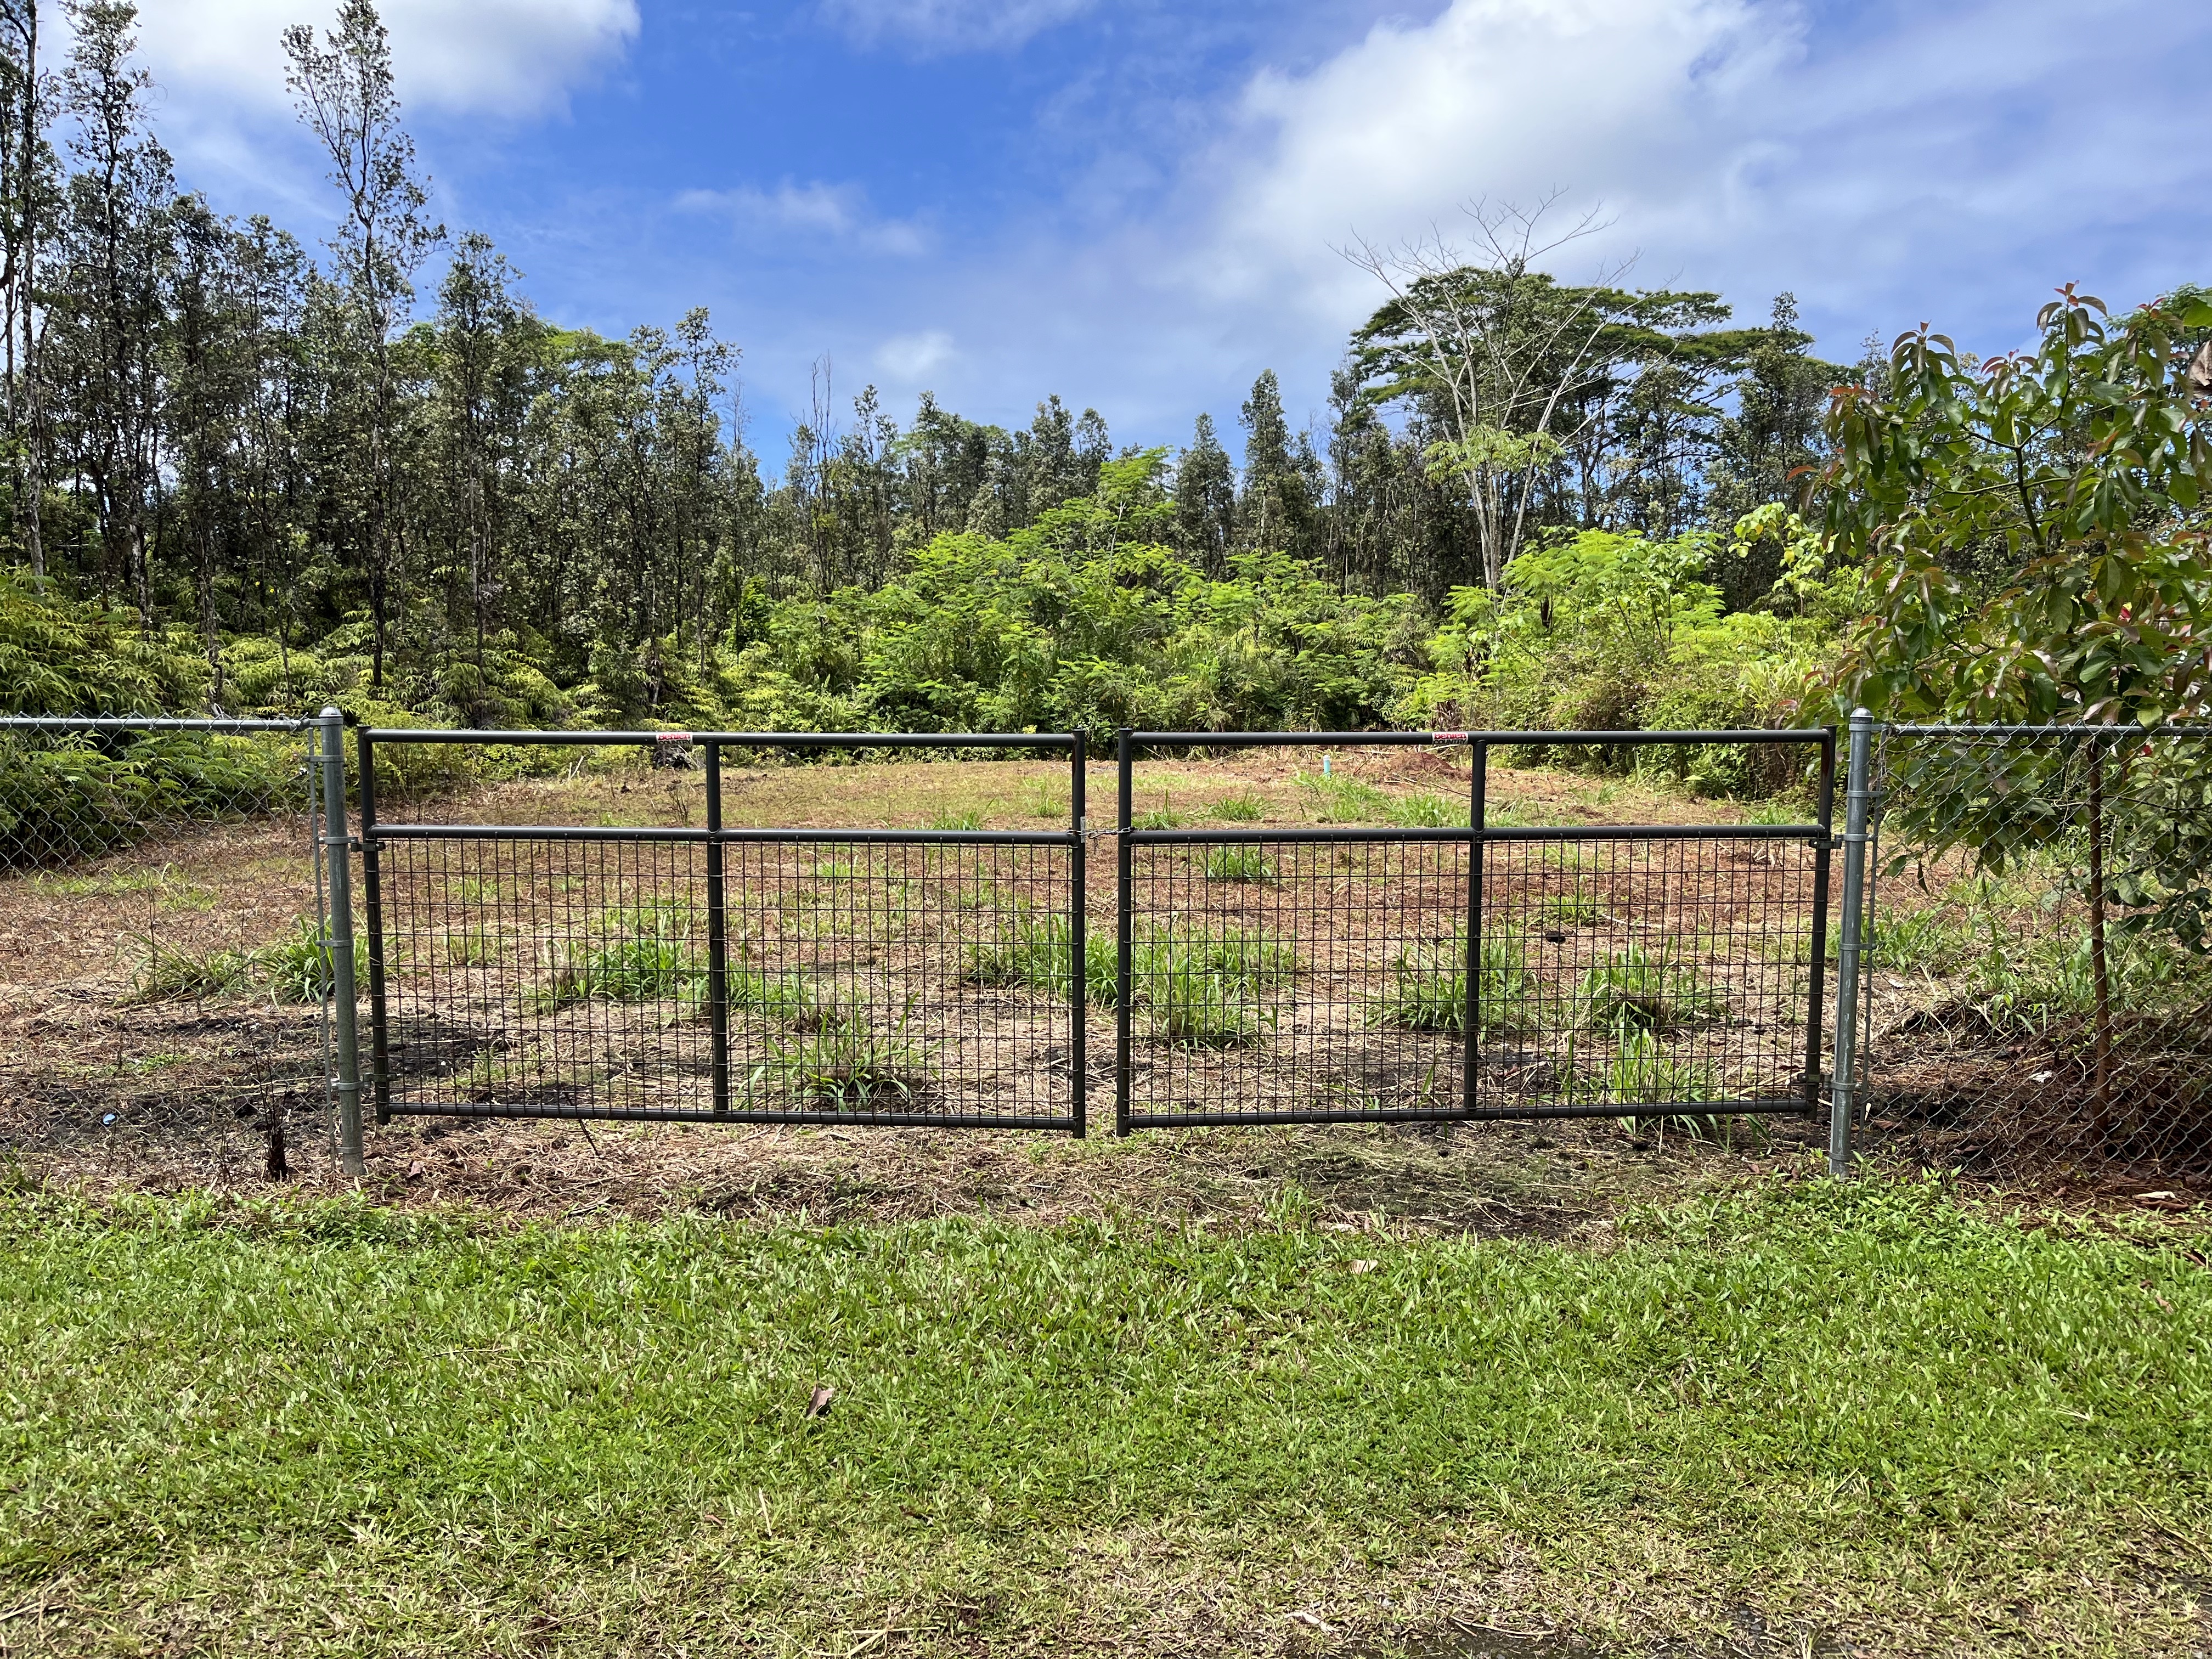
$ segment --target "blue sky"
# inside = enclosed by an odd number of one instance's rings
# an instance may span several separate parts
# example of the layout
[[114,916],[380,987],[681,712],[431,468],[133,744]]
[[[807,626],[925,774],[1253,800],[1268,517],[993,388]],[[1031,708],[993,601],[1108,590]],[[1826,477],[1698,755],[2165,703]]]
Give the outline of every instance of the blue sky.
[[[1571,280],[1631,264],[1628,283],[1718,289],[1752,319],[1785,287],[1832,357],[1928,318],[1983,350],[2014,345],[2055,284],[2073,279],[2117,304],[2212,274],[2212,123],[2202,94],[2212,23],[2205,0],[1289,0],[1276,5],[1115,0],[818,0],[746,8],[697,0],[386,0],[403,98],[445,222],[491,234],[546,316],[618,333],[703,303],[739,347],[754,441],[772,465],[826,355],[841,402],[872,381],[902,417],[924,386],[969,416],[1020,424],[1047,392],[1102,410],[1119,441],[1181,443],[1200,408],[1232,431],[1237,405],[1261,368],[1278,370],[1293,420],[1319,416],[1344,337],[1382,295],[1339,250],[1462,230],[1464,204],[1563,194],[1554,221],[1599,209],[1606,226],[1552,261]],[[335,0],[141,0],[144,53],[161,84],[156,120],[185,178],[228,211],[264,210],[312,242],[328,228],[330,194],[289,118],[275,37],[286,22],[327,20]]]

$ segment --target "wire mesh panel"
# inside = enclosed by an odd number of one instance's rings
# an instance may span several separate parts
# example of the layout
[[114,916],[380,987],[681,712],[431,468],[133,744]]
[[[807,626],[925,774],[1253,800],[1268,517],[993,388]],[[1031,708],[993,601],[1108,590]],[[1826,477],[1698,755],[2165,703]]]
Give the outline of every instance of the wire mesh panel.
[[[374,823],[364,837],[373,903],[371,1085],[380,1115],[566,1116],[1080,1127],[1083,943],[1076,832],[723,828],[719,738],[708,734],[696,793],[659,783],[659,767],[635,784],[645,801],[706,820],[701,825]],[[375,732],[370,766],[401,734]],[[1022,747],[1069,747],[1069,740],[1022,738]]]
[[1820,1059],[1812,1050],[1814,944],[1821,883],[1820,853],[1801,835],[1650,830],[1630,837],[1495,840],[1486,848],[1480,1010],[1482,1034],[1476,1104],[1487,1111],[1601,1115],[1656,1109],[1691,1113],[1810,1109],[1817,1096],[1806,1079]]
[[[1130,732],[1121,753],[1121,1123],[1127,1128],[1199,1123],[1802,1112],[1818,1108],[1826,1035],[1821,1013],[1832,747],[1828,733],[1338,733],[1299,738]],[[1358,744],[1470,743],[1475,757],[1463,828],[1210,830],[1136,828],[1131,818],[1132,755],[1139,745],[1215,748],[1291,741]],[[1550,829],[1490,823],[1485,803],[1489,749],[1574,743],[1709,744],[1731,741],[1819,744],[1821,756],[1815,823]]]
[[1130,1125],[1462,1115],[1468,849],[1463,833],[1455,841],[1218,838],[1137,844],[1130,850]]
[[221,1178],[247,1160],[282,1174],[288,1158],[328,1132],[325,992],[313,726],[290,722],[13,719],[0,720],[0,1135],[11,1148],[59,1156],[167,1166],[180,1179]]
[[1873,1125],[1923,1159],[1999,1174],[2135,1177],[2158,1182],[2212,1181],[2212,732],[2188,729],[1891,727],[1881,734],[1876,760],[1876,854],[1871,863],[1864,984],[1863,1079]]

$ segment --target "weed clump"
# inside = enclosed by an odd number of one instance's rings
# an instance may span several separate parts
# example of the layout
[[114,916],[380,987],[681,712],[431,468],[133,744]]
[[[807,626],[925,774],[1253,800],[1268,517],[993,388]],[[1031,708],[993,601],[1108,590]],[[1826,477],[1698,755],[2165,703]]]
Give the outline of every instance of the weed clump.
[[[1401,951],[1391,964],[1386,987],[1368,1009],[1372,1024],[1459,1036],[1465,1035],[1468,994],[1466,930],[1462,927],[1448,944],[1419,944]],[[1487,1033],[1515,1028],[1533,981],[1526,967],[1524,945],[1519,934],[1498,929],[1481,935],[1478,1004],[1480,1029]]]
[[611,909],[602,914],[598,936],[569,944],[550,983],[533,1000],[541,1012],[589,1000],[648,1001],[696,996],[707,971],[705,957],[694,941],[694,920],[688,908],[669,906]]
[[1632,945],[1587,970],[1577,985],[1577,996],[1590,1027],[1622,1035],[1650,1032],[1722,1018],[1727,1006],[1697,967]]

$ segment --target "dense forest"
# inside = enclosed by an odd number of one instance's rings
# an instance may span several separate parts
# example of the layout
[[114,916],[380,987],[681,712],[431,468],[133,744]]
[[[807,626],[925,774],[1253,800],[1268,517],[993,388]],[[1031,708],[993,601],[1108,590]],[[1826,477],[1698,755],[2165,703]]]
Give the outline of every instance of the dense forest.
[[135,8],[121,0],[67,0],[66,52],[50,63],[33,0],[0,0],[0,283],[5,379],[0,705],[21,712],[298,711],[325,702],[461,724],[698,722],[758,728],[1348,725],[1393,721],[1764,723],[1784,717],[1837,644],[1853,600],[1793,507],[1803,479],[1833,464],[1822,420],[1838,382],[1878,392],[1893,366],[1878,352],[1847,369],[1813,357],[1788,294],[1746,325],[1717,294],[1566,284],[1545,273],[1542,213],[1483,216],[1474,243],[1365,253],[1379,306],[1347,342],[1323,417],[1295,426],[1270,372],[1242,400],[1237,457],[1203,414],[1181,448],[1117,446],[1102,416],[1048,394],[1019,430],[966,419],[925,393],[902,424],[870,386],[847,399],[824,360],[781,459],[751,448],[739,391],[740,349],[702,309],[613,338],[540,317],[489,240],[440,226],[397,102],[385,33],[370,0],[344,0],[331,28],[292,27],[283,39],[299,118],[328,157],[338,229],[313,250],[264,216],[228,219],[181,183],[148,116],[152,82],[134,58]]

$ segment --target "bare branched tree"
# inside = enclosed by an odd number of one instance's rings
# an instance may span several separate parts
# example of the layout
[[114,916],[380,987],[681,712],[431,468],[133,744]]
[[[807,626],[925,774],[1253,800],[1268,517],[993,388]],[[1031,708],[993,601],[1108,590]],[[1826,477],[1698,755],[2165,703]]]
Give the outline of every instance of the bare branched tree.
[[1428,448],[1431,472],[1462,483],[1478,531],[1484,583],[1496,588],[1527,532],[1534,478],[1574,435],[1559,428],[1575,391],[1600,358],[1601,343],[1632,299],[1615,287],[1627,262],[1604,270],[1591,287],[1562,288],[1538,266],[1559,251],[1606,228],[1595,209],[1555,235],[1544,224],[1559,198],[1554,191],[1529,208],[1479,201],[1465,207],[1473,233],[1462,242],[1432,226],[1427,236],[1386,247],[1356,240],[1339,252],[1384,285],[1392,296],[1355,339],[1384,379],[1382,398],[1413,399],[1448,434]]

